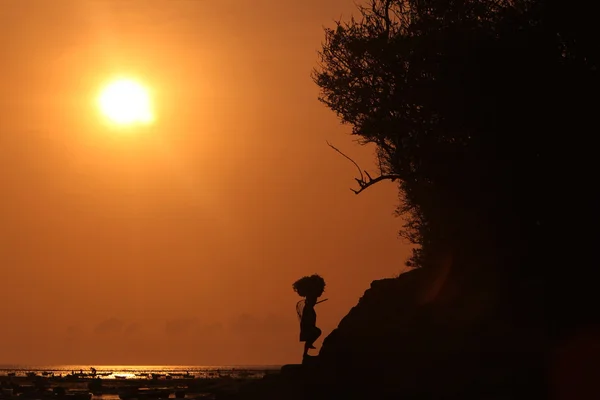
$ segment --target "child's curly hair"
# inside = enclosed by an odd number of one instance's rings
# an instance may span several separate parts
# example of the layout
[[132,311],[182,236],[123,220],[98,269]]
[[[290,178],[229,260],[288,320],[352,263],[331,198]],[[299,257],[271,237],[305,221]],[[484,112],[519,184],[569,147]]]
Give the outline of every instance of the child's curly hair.
[[324,291],[326,285],[325,281],[321,276],[317,274],[312,274],[314,275],[304,277],[299,279],[292,285],[295,292],[297,292],[300,296],[305,297],[313,296],[317,297],[321,296]]

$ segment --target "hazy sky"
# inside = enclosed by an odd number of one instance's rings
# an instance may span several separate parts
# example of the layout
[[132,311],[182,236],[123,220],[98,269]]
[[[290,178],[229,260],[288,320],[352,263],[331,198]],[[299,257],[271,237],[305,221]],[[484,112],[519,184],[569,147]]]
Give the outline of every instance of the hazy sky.
[[[373,165],[373,150],[359,147],[333,113],[317,100],[318,89],[309,76],[324,37],[322,28],[355,11],[354,0],[3,0],[0,5],[0,256],[0,303],[2,311],[0,363],[171,364],[278,364],[299,361],[302,352],[294,306],[299,299],[290,285],[299,277],[317,272],[327,280],[326,302],[316,308],[324,338],[357,301],[372,280],[397,275],[410,249],[396,234],[403,221],[393,216],[398,194],[393,183],[382,183],[356,197],[350,190],[356,171],[352,165],[325,145],[327,139],[371,169]],[[94,104],[101,85],[120,75],[132,76],[147,86],[154,96],[156,122],[151,127],[118,131],[106,127]]]

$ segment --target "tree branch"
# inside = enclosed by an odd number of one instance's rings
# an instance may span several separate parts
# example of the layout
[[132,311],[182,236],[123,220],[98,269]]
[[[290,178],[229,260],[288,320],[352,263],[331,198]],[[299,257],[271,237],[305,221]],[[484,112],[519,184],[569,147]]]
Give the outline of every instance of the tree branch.
[[366,170],[362,170],[358,164],[351,158],[345,154],[340,150],[327,141],[328,146],[353,163],[357,168],[360,174],[360,178],[355,178],[360,188],[357,190],[350,188],[350,190],[356,194],[358,194],[365,190],[369,187],[381,181],[386,180],[391,180],[392,182],[400,178],[400,176],[396,174],[380,174],[377,178],[372,178],[370,174]]
[[353,163],[357,168],[359,172],[360,176],[360,181],[362,181],[364,180],[364,176],[360,167],[356,162],[337,148],[327,141],[326,142],[328,145],[330,147],[347,159]]

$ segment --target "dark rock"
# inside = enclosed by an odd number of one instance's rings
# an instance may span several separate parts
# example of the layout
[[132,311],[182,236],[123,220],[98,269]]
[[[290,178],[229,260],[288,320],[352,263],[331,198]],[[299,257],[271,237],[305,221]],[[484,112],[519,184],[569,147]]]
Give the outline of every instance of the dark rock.
[[301,376],[304,371],[303,366],[304,365],[298,364],[287,364],[289,365],[284,365],[281,369],[281,376],[288,378],[292,378]]
[[[549,332],[543,313],[543,293],[523,279],[513,284],[499,273],[465,271],[460,265],[450,264],[440,268],[414,270],[396,278],[374,281],[359,301],[342,320],[337,328],[325,339],[319,356],[305,359],[301,365],[285,365],[280,373],[240,393],[240,399],[312,399],[350,398],[473,399],[511,398],[516,399],[546,398],[550,385],[549,370],[553,368],[551,359],[558,342]],[[600,349],[599,335],[594,336],[596,345]],[[585,356],[584,352],[579,352],[578,360]],[[578,365],[582,362],[573,362],[568,365]]]
[[545,338],[535,324],[522,324],[511,310],[513,303],[507,300],[494,279],[482,276],[465,276],[455,273],[448,266],[444,268],[411,271],[395,279],[377,280],[325,341],[319,356],[319,362],[323,371],[335,371],[328,379],[340,388],[345,380],[355,382],[354,391],[366,391],[372,386],[383,394],[401,393],[408,396],[449,398],[473,395],[487,391],[498,392],[503,391],[512,396],[540,383]]

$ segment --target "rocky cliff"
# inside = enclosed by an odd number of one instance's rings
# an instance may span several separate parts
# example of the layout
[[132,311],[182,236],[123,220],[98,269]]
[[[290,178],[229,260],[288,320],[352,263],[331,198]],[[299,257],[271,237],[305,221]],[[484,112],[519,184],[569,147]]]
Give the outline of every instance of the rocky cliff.
[[540,361],[544,342],[543,334],[536,326],[519,319],[520,312],[515,311],[501,294],[500,287],[493,279],[482,277],[468,279],[456,273],[448,266],[434,270],[414,270],[397,278],[375,281],[356,305],[325,340],[319,356],[319,363],[324,372],[333,372],[330,382],[348,380],[355,382],[366,381],[390,393],[408,395],[440,396],[444,398],[479,395],[486,391],[511,395],[533,389],[532,385],[539,384]]
[[551,385],[548,380],[552,369],[552,348],[556,346],[548,332],[543,293],[532,281],[516,282],[499,274],[469,272],[449,260],[436,268],[413,270],[396,278],[374,281],[356,305],[325,340],[319,355],[307,365],[284,369],[280,377],[254,387],[255,398],[268,399],[326,399],[343,396],[374,398],[498,399],[503,398],[518,399],[547,398]]

